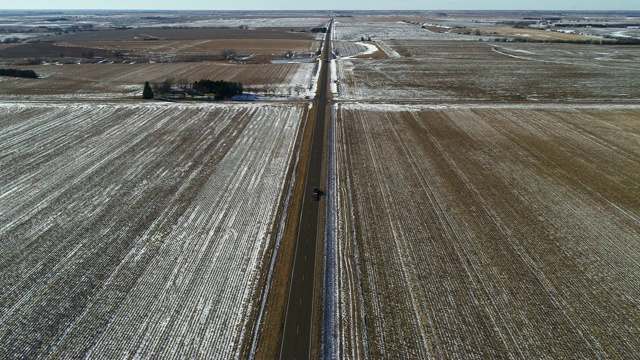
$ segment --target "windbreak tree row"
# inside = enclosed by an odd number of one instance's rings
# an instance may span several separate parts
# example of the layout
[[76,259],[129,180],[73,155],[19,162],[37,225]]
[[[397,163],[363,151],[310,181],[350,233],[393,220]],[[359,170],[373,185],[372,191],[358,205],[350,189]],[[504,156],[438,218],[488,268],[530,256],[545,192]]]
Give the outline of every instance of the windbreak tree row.
[[190,84],[188,80],[184,79],[176,80],[172,78],[167,78],[161,82],[157,83],[152,86],[146,81],[143,92],[143,98],[150,99],[157,95],[184,96],[189,95],[202,96],[208,94],[213,94],[215,100],[220,100],[230,98],[234,96],[243,94],[243,85],[239,82],[230,82],[222,80],[215,80],[203,79]]
[[0,76],[22,77],[25,78],[38,78],[38,76],[35,71],[31,70],[6,69],[0,69]]
[[215,99],[219,99],[230,98],[236,95],[241,95],[243,92],[243,86],[241,83],[233,82],[229,82],[222,80],[215,80],[202,79],[204,80],[197,81],[193,83],[193,89],[199,92],[206,94],[206,93],[215,94]]

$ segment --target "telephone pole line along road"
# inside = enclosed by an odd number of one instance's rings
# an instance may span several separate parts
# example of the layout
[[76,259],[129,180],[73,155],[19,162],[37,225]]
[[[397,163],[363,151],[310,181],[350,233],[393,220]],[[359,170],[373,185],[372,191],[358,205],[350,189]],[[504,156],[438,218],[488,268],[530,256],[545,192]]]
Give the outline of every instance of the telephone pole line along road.
[[330,79],[329,69],[331,58],[331,31],[333,24],[333,18],[329,24],[324,42],[318,88],[318,95],[316,103],[316,115],[313,132],[310,157],[305,181],[303,201],[298,228],[298,233],[295,254],[282,342],[280,353],[280,359],[309,359],[310,353],[312,325],[317,233],[321,201],[315,201],[312,195],[314,187],[320,187],[323,162],[325,121]]

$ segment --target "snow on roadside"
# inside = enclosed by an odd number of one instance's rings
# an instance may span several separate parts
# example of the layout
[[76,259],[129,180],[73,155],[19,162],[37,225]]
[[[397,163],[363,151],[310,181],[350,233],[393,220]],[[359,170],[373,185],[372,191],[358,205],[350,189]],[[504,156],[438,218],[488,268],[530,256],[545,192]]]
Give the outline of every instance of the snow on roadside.
[[403,104],[381,103],[349,102],[340,103],[341,108],[347,110],[360,110],[390,112],[415,111],[428,110],[463,109],[564,109],[640,109],[640,104],[568,104],[546,103],[506,103],[502,104],[498,103],[478,104],[420,104]]
[[264,100],[290,100],[313,99],[316,93],[320,67],[320,59],[309,63],[298,63],[296,71],[288,76],[286,80],[279,84],[265,84],[251,85],[252,88],[256,90],[259,99]]
[[339,297],[338,280],[336,269],[338,269],[337,258],[337,236],[338,232],[337,213],[340,193],[336,190],[337,177],[336,179],[337,164],[336,159],[335,118],[335,107],[331,107],[331,112],[329,128],[328,167],[326,198],[325,243],[324,270],[324,288],[323,337],[321,346],[323,357],[327,359],[334,358],[340,358],[339,350],[336,346],[337,334],[340,330],[337,326]]
[[337,65],[336,60],[332,58],[330,67],[331,73],[331,80],[330,89],[334,96],[339,96],[338,84]]

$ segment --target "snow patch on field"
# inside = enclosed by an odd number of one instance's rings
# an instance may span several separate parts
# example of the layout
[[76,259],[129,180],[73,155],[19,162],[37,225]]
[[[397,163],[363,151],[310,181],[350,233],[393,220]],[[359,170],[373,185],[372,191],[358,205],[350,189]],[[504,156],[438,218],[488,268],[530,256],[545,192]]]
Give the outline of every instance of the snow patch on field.
[[364,42],[357,42],[354,44],[364,47],[366,50],[360,52],[352,55],[344,56],[339,56],[339,60],[346,59],[367,55],[373,54],[378,51],[378,47],[376,45]]
[[357,44],[363,46],[367,48],[368,49],[364,52],[357,55],[368,55],[373,54],[378,51],[378,47],[376,45],[364,42],[357,42]]
[[393,50],[390,46],[385,43],[381,41],[379,42],[378,43],[379,47],[384,51],[389,58],[400,58],[402,57],[397,51]]
[[537,53],[535,53],[530,51],[519,49],[510,49],[511,51],[523,53],[534,55]]

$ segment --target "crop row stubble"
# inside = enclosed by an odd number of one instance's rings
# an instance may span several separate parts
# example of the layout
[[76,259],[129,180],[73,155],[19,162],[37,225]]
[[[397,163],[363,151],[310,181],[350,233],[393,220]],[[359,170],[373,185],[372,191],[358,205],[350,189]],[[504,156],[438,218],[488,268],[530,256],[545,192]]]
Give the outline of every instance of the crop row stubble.
[[268,249],[302,111],[300,106],[234,105],[236,106],[39,104],[0,104],[2,135],[0,231],[0,310],[0,354],[2,358],[25,357],[139,357],[237,357],[245,337],[250,335],[249,323],[261,276],[260,272]]
[[640,81],[635,75],[640,67],[640,62],[635,54],[636,50],[629,47],[561,44],[500,44],[487,42],[398,40],[384,42],[397,53],[398,57],[373,61],[368,59],[345,59],[337,62],[340,83],[338,99],[350,100],[401,101],[482,101],[505,102],[538,101],[558,102],[635,101],[640,98]]
[[330,244],[337,266],[328,283],[336,285],[330,297],[329,352],[347,358],[391,356],[396,357],[601,357],[612,356],[635,357],[640,355],[638,337],[640,300],[640,249],[637,240],[640,229],[640,204],[636,194],[640,181],[640,154],[635,137],[639,130],[637,108],[618,109],[464,108],[399,111],[372,105],[340,105],[335,127],[335,194],[329,211],[336,211]]
[[28,81],[21,79],[6,79],[0,92],[0,97],[9,99],[20,98],[28,95],[35,99],[91,98],[92,99],[108,99],[127,96],[140,96],[145,81],[160,82],[167,78],[186,79],[191,82],[203,79],[219,79],[242,83],[246,87],[256,88],[267,87],[274,87],[284,94],[297,87],[308,89],[310,85],[309,80],[315,64],[309,63],[277,64],[244,64],[210,63],[167,63],[145,64],[93,64],[31,67],[43,78]]

